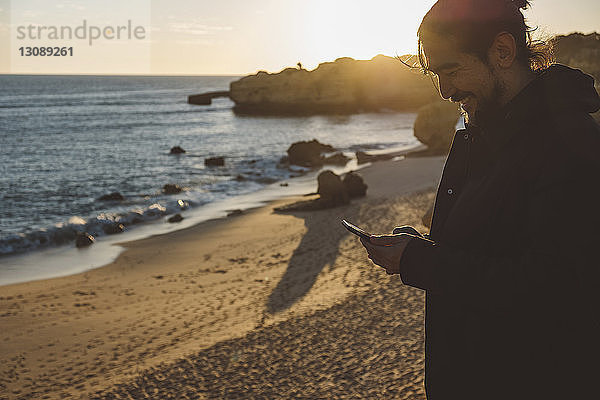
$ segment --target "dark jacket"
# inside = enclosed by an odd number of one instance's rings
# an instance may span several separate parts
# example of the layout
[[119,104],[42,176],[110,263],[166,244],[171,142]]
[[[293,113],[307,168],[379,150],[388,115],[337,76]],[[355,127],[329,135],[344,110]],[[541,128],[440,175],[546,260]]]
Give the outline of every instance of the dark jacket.
[[469,127],[456,133],[436,197],[430,240],[416,237],[409,242],[400,264],[402,282],[426,291],[426,388],[428,399],[553,399],[600,398],[600,351],[599,307],[600,288],[600,127],[589,114],[600,109],[600,101],[590,76],[561,65],[554,65],[543,72],[516,96],[497,116],[481,128]]

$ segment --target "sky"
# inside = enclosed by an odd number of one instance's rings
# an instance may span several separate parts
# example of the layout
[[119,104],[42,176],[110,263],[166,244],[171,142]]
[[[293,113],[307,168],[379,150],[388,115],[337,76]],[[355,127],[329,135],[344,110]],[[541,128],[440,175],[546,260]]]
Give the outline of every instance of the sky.
[[[342,57],[369,59],[378,54],[393,56],[415,52],[417,28],[423,16],[435,0],[361,0],[120,0],[0,0],[0,73],[79,73],[187,75],[241,75],[263,70],[274,72],[301,62],[305,68],[312,69],[320,63]],[[572,0],[568,2],[553,0],[534,0],[526,15],[530,25],[538,27],[538,32],[546,36],[577,31],[588,33],[600,30],[600,0]],[[128,21],[144,30],[144,39],[97,40],[93,43],[83,40],[16,38],[18,26],[80,26],[83,20],[90,25],[113,32],[116,25],[125,26]],[[73,47],[74,55],[65,57],[24,57],[18,48],[48,46]]]

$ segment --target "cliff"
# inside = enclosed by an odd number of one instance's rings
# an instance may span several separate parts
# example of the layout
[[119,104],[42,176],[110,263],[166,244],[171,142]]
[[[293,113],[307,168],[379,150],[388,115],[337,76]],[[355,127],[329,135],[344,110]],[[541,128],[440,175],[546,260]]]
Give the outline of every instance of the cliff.
[[[235,103],[234,111],[243,114],[272,114],[279,115],[345,113],[386,110],[401,111],[415,111],[432,102],[439,100],[439,96],[430,78],[424,75],[417,69],[411,69],[395,58],[379,55],[370,60],[356,60],[347,57],[320,64],[316,69],[309,71],[304,69],[288,68],[278,73],[269,73],[261,71],[256,74],[244,77],[231,83],[229,96]],[[581,69],[595,77],[597,88],[600,88],[600,35],[596,33],[588,34],[575,33],[553,37],[551,41],[557,62]]]
[[341,58],[331,62],[322,63],[315,70],[288,68],[278,73],[272,74],[262,71],[254,75],[247,76],[230,84],[230,97],[236,104],[234,110],[239,113],[260,114],[292,114],[349,113],[365,111],[378,111],[384,109],[399,111],[414,111],[439,97],[430,79],[417,70],[409,68],[395,58],[379,55],[370,60],[355,60],[351,58]]

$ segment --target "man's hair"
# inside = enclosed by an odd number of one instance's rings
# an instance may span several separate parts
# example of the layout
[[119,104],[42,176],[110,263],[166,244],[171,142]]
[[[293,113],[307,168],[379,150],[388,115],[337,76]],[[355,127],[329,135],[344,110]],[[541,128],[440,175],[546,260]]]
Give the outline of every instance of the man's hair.
[[508,32],[515,38],[517,50],[516,60],[533,71],[547,68],[554,60],[549,46],[543,40],[532,40],[532,29],[526,24],[525,19],[521,10],[529,7],[531,1],[525,0],[438,0],[424,17],[418,31],[418,60],[422,70],[430,73],[423,48],[423,42],[429,40],[452,39],[458,46],[459,50],[469,54],[473,54],[487,64],[488,51],[498,33]]

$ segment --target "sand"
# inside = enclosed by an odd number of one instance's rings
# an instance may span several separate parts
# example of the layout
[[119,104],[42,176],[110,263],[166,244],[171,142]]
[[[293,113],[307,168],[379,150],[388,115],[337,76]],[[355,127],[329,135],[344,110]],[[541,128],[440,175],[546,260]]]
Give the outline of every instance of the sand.
[[72,276],[0,287],[0,398],[304,398],[423,398],[423,292],[402,285],[398,277],[390,277],[370,262],[358,240],[339,225],[342,217],[375,232],[389,232],[397,225],[410,224],[424,231],[420,217],[431,204],[443,163],[442,157],[426,157],[376,163],[360,172],[369,185],[368,196],[339,208],[312,212],[274,213],[272,208],[298,199],[275,202],[239,216],[202,223],[191,228],[126,244],[127,250],[107,266]]

